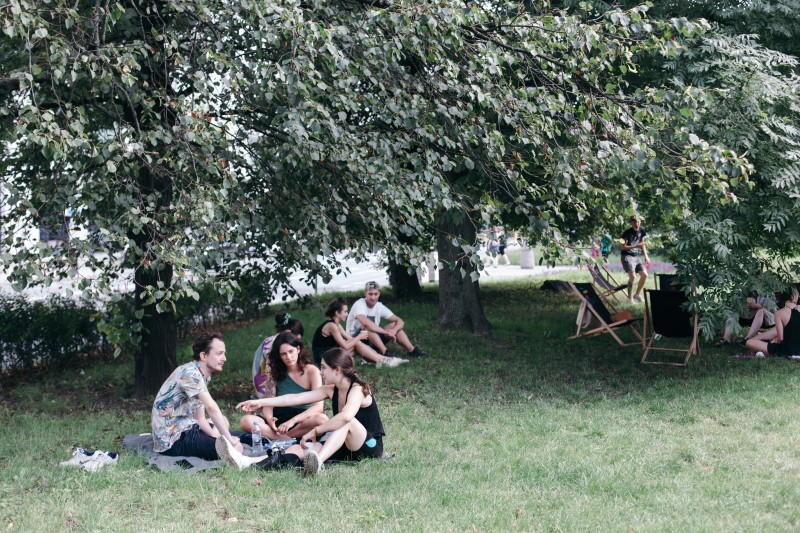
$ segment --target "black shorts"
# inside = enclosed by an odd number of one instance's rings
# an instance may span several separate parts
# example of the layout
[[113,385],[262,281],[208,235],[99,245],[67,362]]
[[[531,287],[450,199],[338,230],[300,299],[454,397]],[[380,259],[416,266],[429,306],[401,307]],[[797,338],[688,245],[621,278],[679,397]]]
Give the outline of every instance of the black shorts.
[[329,461],[359,461],[370,458],[379,458],[383,456],[383,450],[382,437],[375,437],[369,432],[367,432],[367,437],[362,445],[359,449],[354,451],[350,450],[344,445],[329,458]]
[[[381,340],[384,344],[388,344],[392,342],[391,338],[387,335],[380,333],[377,334]],[[363,342],[374,349],[377,348],[368,340],[362,340],[362,342]]]
[[178,440],[167,450],[160,452],[162,455],[171,456],[198,457],[207,460],[215,460],[219,459],[215,446],[216,439],[207,435],[200,429],[198,425],[193,425],[191,428],[183,432]]
[[295,416],[305,411],[306,409],[294,407],[273,407],[273,416],[277,418],[275,425],[278,426],[288,421]]

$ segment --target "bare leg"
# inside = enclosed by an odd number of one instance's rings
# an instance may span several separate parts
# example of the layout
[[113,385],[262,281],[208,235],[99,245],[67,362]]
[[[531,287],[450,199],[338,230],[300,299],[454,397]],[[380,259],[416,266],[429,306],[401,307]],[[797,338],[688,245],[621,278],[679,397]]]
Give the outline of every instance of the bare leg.
[[414,349],[414,345],[410,341],[403,329],[396,332],[396,342],[410,352]]
[[648,275],[647,271],[643,269],[639,273],[639,280],[635,296],[641,296],[642,290],[646,282]]
[[[377,363],[381,362],[386,358],[378,353],[372,348],[366,344],[359,341],[355,346],[356,353],[366,360]],[[370,332],[369,337],[370,341],[377,346],[373,340],[373,335],[383,347],[383,351],[387,350],[380,340],[380,337],[376,334]]]
[[279,433],[271,429],[262,418],[254,415],[246,415],[242,418],[240,423],[242,430],[249,433],[252,432],[252,424],[253,420],[259,421],[259,425],[263,436],[270,440],[282,440],[300,437],[306,433],[312,428],[327,421],[328,417],[323,413],[317,413],[291,428],[288,433]]
[[350,450],[354,451],[360,449],[367,437],[367,432],[363,425],[357,420],[354,419],[342,427],[330,433],[318,453],[323,462],[331,456],[344,445]]
[[[368,339],[376,349],[379,354],[382,354],[386,352],[386,346],[377,333],[370,331]],[[370,360],[374,360],[368,357],[362,356]],[[361,355],[360,351],[358,355]]]
[[745,341],[755,337],[763,324],[765,309],[758,309],[754,317],[750,329],[745,337]]
[[768,342],[774,339],[777,335],[777,331],[774,328],[754,338],[749,339],[746,343],[747,348],[754,354],[758,352],[762,352],[766,355],[769,355],[768,348]]
[[627,295],[628,299],[631,299],[633,296],[633,289],[634,279],[635,275],[633,271],[631,271],[626,274],[628,274]]

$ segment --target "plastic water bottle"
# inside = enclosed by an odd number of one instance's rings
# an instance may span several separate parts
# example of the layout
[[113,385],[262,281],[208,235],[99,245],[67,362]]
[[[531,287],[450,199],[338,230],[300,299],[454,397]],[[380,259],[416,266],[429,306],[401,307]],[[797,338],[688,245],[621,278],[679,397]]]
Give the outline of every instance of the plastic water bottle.
[[251,440],[251,445],[256,451],[260,451],[262,447],[262,433],[257,421],[253,421],[252,427]]

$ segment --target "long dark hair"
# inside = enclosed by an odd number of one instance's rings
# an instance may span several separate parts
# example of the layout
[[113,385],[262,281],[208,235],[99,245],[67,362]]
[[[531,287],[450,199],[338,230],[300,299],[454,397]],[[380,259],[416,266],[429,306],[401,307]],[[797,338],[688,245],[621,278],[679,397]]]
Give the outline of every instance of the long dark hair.
[[292,318],[288,312],[286,313],[279,313],[275,315],[275,331],[279,333],[285,331],[289,331],[298,336],[304,336],[304,329],[300,320]]
[[371,393],[369,385],[362,380],[354,370],[354,359],[352,353],[341,348],[333,348],[323,353],[322,358],[328,366],[332,369],[338,368],[342,374],[353,382],[361,386],[365,396],[369,396]]
[[333,318],[334,315],[342,310],[347,304],[346,298],[342,297],[338,297],[330,302],[327,307],[325,313],[328,318]]
[[288,370],[281,358],[279,354],[279,350],[282,345],[289,344],[299,350],[297,363],[300,368],[300,374],[304,373],[305,366],[311,364],[310,356],[301,339],[291,332],[287,331],[279,334],[273,343],[269,355],[268,361],[271,377],[276,384],[282,381],[286,378]]

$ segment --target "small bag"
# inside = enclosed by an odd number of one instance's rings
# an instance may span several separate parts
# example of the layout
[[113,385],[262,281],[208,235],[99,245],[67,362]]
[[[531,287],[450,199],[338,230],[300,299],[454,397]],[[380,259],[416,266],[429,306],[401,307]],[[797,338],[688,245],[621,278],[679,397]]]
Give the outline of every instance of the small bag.
[[633,319],[631,312],[627,310],[624,310],[619,312],[612,315],[612,319],[614,323],[619,322],[628,321]]

